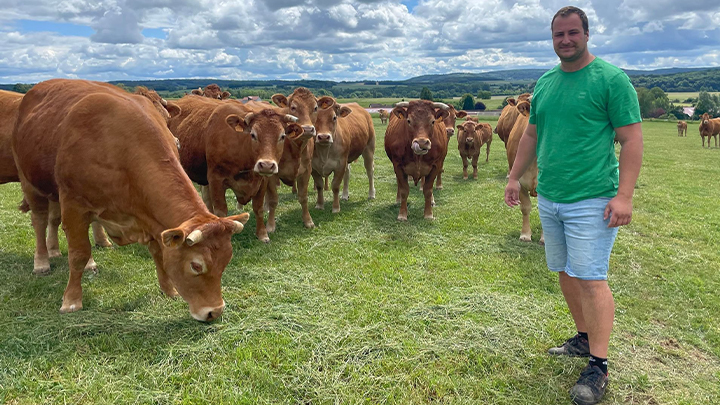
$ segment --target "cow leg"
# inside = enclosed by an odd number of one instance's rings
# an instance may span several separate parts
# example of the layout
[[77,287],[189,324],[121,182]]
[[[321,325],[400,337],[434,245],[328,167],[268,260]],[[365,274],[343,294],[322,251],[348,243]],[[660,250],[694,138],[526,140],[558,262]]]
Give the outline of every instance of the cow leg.
[[312,175],[314,183],[314,187],[315,187],[317,194],[316,204],[315,209],[322,210],[324,209],[324,184],[327,180],[327,177],[323,177],[320,173],[313,171]]
[[423,192],[425,199],[424,219],[428,220],[434,220],[432,208],[435,204],[433,192],[433,185],[436,174],[441,169],[433,168],[430,172],[425,178],[425,183],[423,187]]
[[265,184],[262,184],[259,191],[256,195],[252,197],[252,205],[256,220],[256,235],[259,240],[265,243],[271,242],[270,241],[265,225],[264,220],[264,201],[266,186]]
[[[435,188],[438,190],[442,190],[443,189],[442,180],[441,176],[444,171],[445,170],[441,168],[438,172],[436,180]],[[434,206],[434,202],[433,200],[433,204]]]
[[221,178],[214,177],[208,179],[209,183],[208,185],[210,198],[213,209],[214,214],[219,217],[226,217],[228,210],[225,194],[226,189]]
[[278,202],[279,201],[277,189],[279,182],[274,178],[270,178],[267,183],[265,199],[265,203],[267,204],[268,217],[266,227],[266,231],[270,233],[274,232],[276,228],[275,213]]
[[48,257],[50,258],[61,257],[62,255],[59,249],[59,239],[58,230],[61,223],[61,212],[59,202],[48,201],[48,214],[47,237],[47,243]]
[[108,238],[102,225],[97,222],[92,222],[93,238],[96,245],[102,247],[111,247],[112,245]]
[[310,169],[308,168],[302,173],[298,177],[297,181],[298,187],[297,193],[298,197],[302,210],[302,219],[303,223],[306,228],[314,228],[315,225],[312,219],[308,209],[308,190],[310,175]]
[[374,142],[372,148],[366,147],[362,154],[365,168],[369,183],[368,199],[375,199],[374,174]]
[[466,180],[468,179],[468,171],[467,173],[468,165],[469,163],[466,155],[461,155],[463,167],[463,179]]
[[531,242],[531,234],[532,234],[530,225],[529,216],[532,208],[532,204],[527,189],[522,185],[519,195],[520,202],[522,215],[522,227],[521,234],[519,240],[526,242]]
[[397,199],[400,204],[399,214],[396,220],[403,221],[407,221],[407,199],[409,194],[409,190],[408,177],[403,173],[401,169],[398,165],[394,165],[398,190],[397,193]]
[[69,198],[65,198],[61,195],[61,206],[63,222],[63,228],[65,232],[68,244],[69,272],[69,278],[67,286],[63,296],[63,302],[59,312],[64,313],[74,312],[82,309],[82,289],[81,282],[83,273],[86,266],[91,258],[91,245],[88,236],[88,230],[91,221],[90,213],[85,211],[81,208],[74,205]]
[[210,190],[208,185],[200,185],[201,197],[204,203],[210,212],[213,212],[213,208],[212,201],[210,193]]
[[479,155],[479,151],[478,149],[478,153],[474,155],[472,160],[473,172],[473,179],[477,180],[478,176],[478,165]]
[[[714,135],[715,145],[716,149],[718,146],[718,136],[716,135]],[[708,143],[709,145],[709,142]]]
[[326,176],[324,179],[324,190],[326,191],[330,190],[329,185],[329,176]]
[[293,181],[292,188],[292,194],[296,195],[298,194],[297,181]]
[[46,239],[46,233],[48,226],[48,220],[49,212],[48,208],[49,202],[46,198],[35,195],[30,196],[27,192],[25,195],[31,210],[31,221],[36,238],[36,247],[34,257],[34,267],[32,273],[36,275],[45,275],[49,273],[50,269],[48,249]]
[[489,151],[491,143],[489,141],[486,145],[486,163],[489,162]]
[[345,163],[344,166],[346,168],[345,172],[343,176],[343,191],[342,196],[341,198],[346,201],[350,200],[349,199],[349,187],[350,173],[351,169],[350,164]]
[[155,263],[158,280],[161,291],[167,296],[173,298],[179,296],[179,294],[173,285],[165,270],[164,265],[161,247],[158,241],[152,240],[147,245]]
[[340,185],[348,174],[348,167],[347,163],[341,162],[335,171],[332,183],[333,200],[332,209],[332,213],[340,213]]

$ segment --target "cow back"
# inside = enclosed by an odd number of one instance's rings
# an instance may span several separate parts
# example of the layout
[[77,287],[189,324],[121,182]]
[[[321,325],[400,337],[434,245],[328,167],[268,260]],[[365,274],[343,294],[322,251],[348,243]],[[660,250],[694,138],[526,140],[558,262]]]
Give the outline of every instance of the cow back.
[[371,115],[362,107],[356,103],[341,104],[352,109],[352,113],[345,117],[338,117],[338,127],[337,132],[340,133],[346,143],[347,142],[349,150],[348,157],[348,164],[359,158],[372,139],[374,144],[375,132]]

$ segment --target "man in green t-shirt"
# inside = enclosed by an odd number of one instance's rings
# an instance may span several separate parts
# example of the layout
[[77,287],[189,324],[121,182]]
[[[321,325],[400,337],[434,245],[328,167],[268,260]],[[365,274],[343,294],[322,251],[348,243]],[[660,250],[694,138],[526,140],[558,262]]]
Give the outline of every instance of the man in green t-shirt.
[[[614,318],[614,302],[607,280],[610,253],[619,227],[631,222],[633,190],[641,167],[643,145],[640,114],[637,95],[626,74],[618,68],[590,54],[587,47],[589,36],[588,19],[583,11],[572,6],[560,9],[552,20],[551,27],[554,50],[560,59],[560,64],[543,75],[537,82],[532,100],[529,123],[521,139],[505,192],[505,203],[511,207],[519,204],[520,177],[536,158],[538,166],[538,207],[544,233],[547,264],[550,270],[558,272],[560,286],[576,326],[578,333],[561,345],[550,349],[549,354],[589,357],[589,363],[569,393],[576,404],[594,404],[600,401],[607,385],[607,351]],[[621,144],[619,164],[615,154],[614,139]]]

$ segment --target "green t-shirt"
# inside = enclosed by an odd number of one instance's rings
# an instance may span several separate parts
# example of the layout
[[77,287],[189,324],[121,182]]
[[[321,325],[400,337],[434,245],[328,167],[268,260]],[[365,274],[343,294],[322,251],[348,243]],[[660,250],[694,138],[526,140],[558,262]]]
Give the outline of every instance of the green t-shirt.
[[641,117],[637,95],[627,75],[620,69],[596,57],[590,64],[576,72],[563,72],[559,65],[547,72],[537,81],[532,99],[529,123],[537,126],[538,193],[549,200],[558,203],[570,203],[597,197],[614,197],[617,193],[619,179],[618,164],[614,146],[615,128],[641,122]]

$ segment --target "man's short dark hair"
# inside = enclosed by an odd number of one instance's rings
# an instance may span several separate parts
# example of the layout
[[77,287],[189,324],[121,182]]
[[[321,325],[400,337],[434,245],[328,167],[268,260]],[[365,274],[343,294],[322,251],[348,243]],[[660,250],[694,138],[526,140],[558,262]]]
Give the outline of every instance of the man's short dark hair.
[[572,6],[567,6],[560,9],[554,16],[551,23],[551,31],[553,26],[554,22],[557,17],[566,17],[572,14],[576,14],[580,17],[585,34],[589,33],[589,28],[588,19],[584,11],[576,7]]

